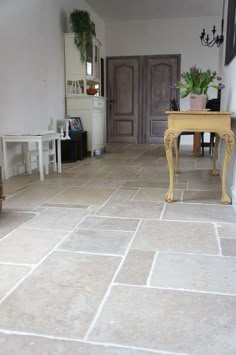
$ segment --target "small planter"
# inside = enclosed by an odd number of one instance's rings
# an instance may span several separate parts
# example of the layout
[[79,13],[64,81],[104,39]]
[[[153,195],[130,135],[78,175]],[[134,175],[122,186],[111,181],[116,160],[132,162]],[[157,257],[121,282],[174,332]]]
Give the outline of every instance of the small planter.
[[203,95],[191,94],[190,97],[190,109],[197,110],[201,110],[206,108],[207,95]]

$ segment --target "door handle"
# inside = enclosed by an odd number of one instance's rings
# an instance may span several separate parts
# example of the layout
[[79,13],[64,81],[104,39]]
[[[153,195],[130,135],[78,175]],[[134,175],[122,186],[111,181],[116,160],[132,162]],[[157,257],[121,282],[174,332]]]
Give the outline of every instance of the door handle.
[[112,103],[115,103],[116,101],[116,99],[112,98],[114,99],[109,99],[109,106],[110,112],[112,109]]

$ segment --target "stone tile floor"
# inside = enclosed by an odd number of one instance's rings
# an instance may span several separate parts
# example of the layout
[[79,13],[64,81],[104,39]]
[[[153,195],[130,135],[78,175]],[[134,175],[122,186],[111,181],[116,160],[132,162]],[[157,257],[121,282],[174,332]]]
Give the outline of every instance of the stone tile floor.
[[191,149],[181,148],[181,174],[175,177],[175,203],[168,204],[163,201],[168,187],[168,170],[163,146],[149,145],[114,144],[107,146],[107,151],[103,156],[63,165],[63,174],[50,174],[44,182],[39,182],[37,171],[31,176],[17,176],[4,183],[4,190],[7,197],[0,215],[0,355],[96,354],[107,355],[119,354],[130,355],[159,354],[236,355],[236,215],[232,207],[220,205],[221,189],[220,179],[210,175],[211,161],[208,155],[193,159]]

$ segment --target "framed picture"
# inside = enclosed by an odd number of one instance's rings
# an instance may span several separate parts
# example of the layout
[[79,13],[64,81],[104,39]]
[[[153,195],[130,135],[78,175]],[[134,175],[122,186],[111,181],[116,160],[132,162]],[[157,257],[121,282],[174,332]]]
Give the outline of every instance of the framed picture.
[[236,55],[236,0],[229,0],[228,3],[227,25],[226,44],[225,61],[225,65],[228,65]]
[[81,131],[82,133],[83,129],[82,122],[80,117],[70,117],[69,120],[69,130],[76,131]]

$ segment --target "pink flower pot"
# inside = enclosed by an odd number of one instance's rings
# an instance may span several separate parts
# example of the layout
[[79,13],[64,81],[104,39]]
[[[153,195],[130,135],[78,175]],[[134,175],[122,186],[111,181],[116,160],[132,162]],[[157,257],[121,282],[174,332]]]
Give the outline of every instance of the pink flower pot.
[[202,95],[190,94],[190,109],[199,110],[205,109],[206,107],[206,103],[207,97],[206,95]]

